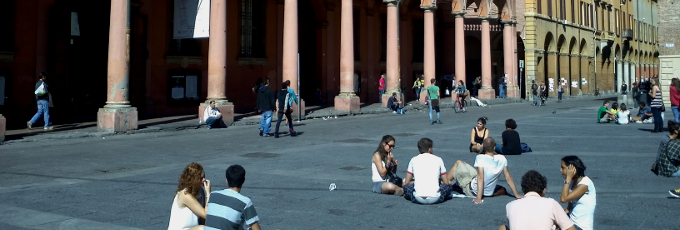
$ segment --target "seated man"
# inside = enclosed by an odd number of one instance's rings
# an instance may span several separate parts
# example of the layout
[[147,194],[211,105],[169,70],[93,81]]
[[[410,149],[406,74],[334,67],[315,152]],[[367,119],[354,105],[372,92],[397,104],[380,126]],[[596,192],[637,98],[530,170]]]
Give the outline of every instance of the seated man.
[[603,123],[607,123],[612,120],[616,120],[616,115],[611,112],[608,110],[609,102],[610,101],[606,100],[603,102],[603,106],[599,109],[598,114],[598,122]]
[[468,164],[460,160],[455,163],[449,171],[447,178],[447,183],[456,179],[459,186],[466,195],[476,197],[473,202],[479,204],[483,202],[483,197],[506,195],[506,190],[502,186],[497,186],[497,182],[502,172],[513,193],[516,198],[523,198],[517,191],[513,179],[509,172],[507,165],[507,159],[502,155],[495,155],[495,140],[488,136],[483,143],[483,152],[476,157],[474,166],[476,170]]
[[387,107],[394,111],[392,112],[395,113],[396,113],[397,109],[399,109],[402,102],[399,101],[397,97],[397,93],[395,91],[392,95],[392,97],[390,97],[387,103]]
[[214,127],[226,127],[226,126],[222,120],[222,115],[219,110],[215,107],[215,101],[210,101],[210,105],[204,111],[203,117],[205,124],[207,124],[208,129],[212,129]]
[[680,140],[676,139],[675,140],[671,140],[667,143],[665,148],[661,152],[656,163],[658,170],[658,175],[668,177],[680,177]]
[[521,186],[525,196],[523,199],[516,200],[511,202],[506,205],[506,213],[508,220],[509,226],[500,226],[497,230],[508,230],[512,229],[531,230],[550,230],[555,224],[559,229],[566,230],[576,230],[574,225],[558,202],[550,198],[544,198],[546,191],[547,183],[547,179],[537,171],[530,170],[522,177]]
[[640,103],[639,101],[639,111],[637,115],[637,116],[631,118],[633,121],[645,123],[652,123],[653,121],[653,115],[651,111],[651,107],[647,106],[646,107],[646,103],[641,101]]
[[229,185],[227,189],[212,192],[208,199],[209,200],[205,225],[205,229],[210,229],[231,230],[242,229],[244,224],[248,226],[253,230],[260,230],[259,219],[252,201],[248,197],[244,196],[240,193],[243,184],[245,180],[246,171],[241,165],[230,165],[226,171],[226,183]]
[[[418,143],[419,155],[412,158],[408,165],[407,172],[403,187],[405,199],[418,204],[430,204],[441,203],[450,195],[452,188],[450,184],[450,180],[447,180],[447,173],[442,159],[433,154],[433,143],[431,139],[427,138],[422,138]],[[418,178],[414,183],[413,179],[414,177]]]

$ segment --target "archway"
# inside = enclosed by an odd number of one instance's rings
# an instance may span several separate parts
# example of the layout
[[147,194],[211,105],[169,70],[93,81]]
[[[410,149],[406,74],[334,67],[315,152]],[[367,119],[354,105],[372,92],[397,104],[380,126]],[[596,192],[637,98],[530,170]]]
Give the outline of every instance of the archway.
[[[298,42],[300,61],[299,76],[300,74],[300,87],[299,91],[302,98],[311,102],[315,96],[316,88],[322,88],[320,75],[317,68],[320,64],[316,61],[322,59],[317,57],[317,21],[315,11],[310,1],[311,0],[301,0],[298,4]],[[337,94],[337,92],[328,92],[329,89],[326,90],[328,95]]]
[[578,90],[580,87],[578,74],[580,70],[580,62],[578,56],[576,55],[578,52],[578,43],[575,37],[572,37],[569,43],[569,51],[568,49],[570,55],[568,59],[569,65],[569,73],[567,81],[565,82],[566,86],[565,93],[568,95],[573,95],[578,94]]
[[[545,83],[549,82],[549,73],[553,63],[551,63],[551,56],[553,56],[556,54],[551,54],[551,52],[555,52],[554,47],[554,39],[552,33],[548,33],[546,36],[544,43],[544,48],[545,54],[543,58],[543,75],[541,81],[545,82]],[[537,78],[536,84],[540,84],[539,80]]]
[[476,77],[481,76],[481,42],[477,37],[466,36],[465,39],[466,75],[466,85],[470,85],[470,84]]
[[614,80],[615,80],[614,84],[615,92],[619,92],[621,88],[622,82],[624,81],[623,76],[623,65],[621,57],[621,49],[619,44],[617,44],[616,43],[614,57],[615,55],[615,71],[614,76],[615,76]]

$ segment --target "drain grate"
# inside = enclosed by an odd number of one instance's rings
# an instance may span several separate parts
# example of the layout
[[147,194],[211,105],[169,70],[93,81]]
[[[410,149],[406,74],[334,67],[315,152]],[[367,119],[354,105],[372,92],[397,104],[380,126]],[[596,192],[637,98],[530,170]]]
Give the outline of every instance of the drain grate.
[[394,136],[401,137],[405,137],[414,136],[418,134],[410,133],[398,133],[396,134],[391,135]]
[[241,156],[251,158],[260,158],[258,159],[272,158],[280,156],[281,154],[272,153],[258,152],[253,152],[255,153],[250,153],[241,155]]
[[354,166],[348,166],[344,167],[338,169],[349,171],[357,171],[365,169],[365,168]]
[[358,139],[354,138],[356,139],[353,139],[341,140],[335,142],[351,143],[359,143],[368,142],[371,140],[362,139]]

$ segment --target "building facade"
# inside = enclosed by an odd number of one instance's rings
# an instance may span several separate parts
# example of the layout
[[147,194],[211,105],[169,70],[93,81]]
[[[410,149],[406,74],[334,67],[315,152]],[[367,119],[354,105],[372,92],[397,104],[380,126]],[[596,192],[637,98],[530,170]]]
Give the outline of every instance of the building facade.
[[[659,44],[660,46],[659,51],[660,71],[660,75],[662,87],[663,90],[669,89],[672,78],[680,78],[680,46],[680,32],[680,19],[678,16],[678,12],[680,12],[680,3],[672,0],[658,0],[659,14],[659,26],[658,31],[662,31],[658,35]],[[669,93],[663,93],[665,106],[671,106]]]
[[565,86],[565,93],[573,95],[594,93],[597,88],[601,91],[620,91],[623,81],[630,87],[632,82],[648,79],[658,74],[658,44],[657,40],[658,22],[657,5],[656,1],[644,0],[527,0],[525,13],[527,26],[521,35],[526,41],[527,83],[544,81],[550,87],[551,96],[555,94],[558,86]]

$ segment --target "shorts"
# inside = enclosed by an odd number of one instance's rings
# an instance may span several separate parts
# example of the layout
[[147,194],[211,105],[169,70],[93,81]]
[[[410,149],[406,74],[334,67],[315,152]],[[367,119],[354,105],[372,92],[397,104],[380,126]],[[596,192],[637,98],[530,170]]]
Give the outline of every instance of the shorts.
[[380,194],[382,194],[382,184],[387,183],[384,181],[379,181],[377,182],[373,182],[372,185],[372,192]]
[[464,193],[469,196],[474,196],[470,188],[470,184],[472,181],[477,175],[477,171],[475,168],[468,164],[459,164],[454,173],[454,177],[457,181],[457,184],[462,188]]
[[610,121],[611,119],[605,116],[606,117],[602,117],[600,120],[600,123],[606,123]]

